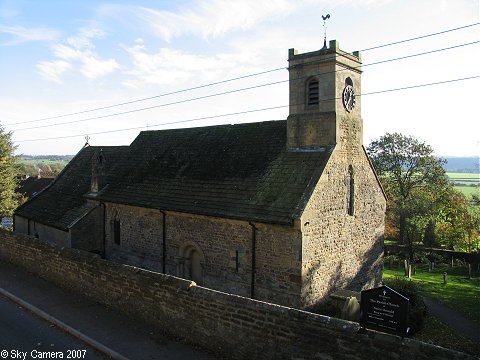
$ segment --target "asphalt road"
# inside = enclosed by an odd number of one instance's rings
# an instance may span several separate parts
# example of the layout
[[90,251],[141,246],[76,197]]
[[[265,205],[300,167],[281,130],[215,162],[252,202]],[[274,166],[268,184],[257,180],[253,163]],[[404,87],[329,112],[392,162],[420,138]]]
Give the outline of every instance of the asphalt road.
[[[48,358],[44,355],[49,354],[51,359],[54,352],[58,358],[89,359],[98,360],[107,358],[82,342],[26,310],[20,307],[4,297],[0,295],[0,359],[23,359]],[[57,352],[61,352],[62,356]]]

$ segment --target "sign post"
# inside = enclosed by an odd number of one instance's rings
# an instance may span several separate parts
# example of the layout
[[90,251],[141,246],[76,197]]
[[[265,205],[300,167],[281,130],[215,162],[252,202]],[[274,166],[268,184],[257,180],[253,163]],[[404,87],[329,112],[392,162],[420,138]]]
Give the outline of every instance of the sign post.
[[367,290],[361,292],[361,318],[360,325],[365,328],[376,330],[402,336],[405,336],[408,332],[407,318],[408,318],[409,299],[400,294],[387,286],[383,285],[379,287]]

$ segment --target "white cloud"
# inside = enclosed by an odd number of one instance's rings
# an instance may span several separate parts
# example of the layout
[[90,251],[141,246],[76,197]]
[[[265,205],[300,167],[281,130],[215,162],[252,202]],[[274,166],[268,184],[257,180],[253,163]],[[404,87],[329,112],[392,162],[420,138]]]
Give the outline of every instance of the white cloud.
[[72,60],[81,58],[82,54],[82,52],[72,47],[61,44],[57,44],[53,47],[54,55],[57,57],[66,60]]
[[81,72],[86,78],[93,79],[98,78],[109,74],[120,68],[119,64],[113,59],[102,60],[93,55],[89,54],[83,54],[80,60],[81,62]]
[[207,39],[218,37],[235,30],[244,30],[249,29],[261,22],[271,18],[285,17],[295,10],[296,5],[290,1],[286,0],[198,0],[188,7],[179,8],[177,12],[158,10],[152,8],[117,5],[106,5],[100,8],[100,12],[108,16],[121,16],[124,12],[139,19],[143,26],[150,29],[156,35],[169,43],[173,38],[185,35],[192,35]]
[[66,42],[71,46],[77,49],[92,49],[96,47],[92,44],[92,39],[102,39],[105,35],[104,31],[96,27],[90,27],[88,28],[82,28],[76,36],[69,37]]
[[125,73],[133,77],[125,83],[127,86],[138,87],[148,84],[169,85],[181,86],[179,85],[190,84],[200,77],[206,82],[215,80],[224,77],[228,74],[234,73],[238,63],[235,61],[231,61],[234,57],[227,54],[218,54],[215,56],[205,56],[186,52],[178,49],[168,48],[163,48],[154,53],[149,53],[144,45],[137,45],[126,50],[132,58],[133,65],[133,69]]
[[56,82],[60,82],[60,76],[68,70],[72,71],[77,70],[84,76],[90,79],[95,79],[110,74],[121,67],[114,58],[102,59],[95,51],[94,39],[104,38],[105,34],[102,30],[94,27],[80,29],[77,35],[67,38],[65,42],[53,45],[53,54],[58,60],[42,62],[37,67],[45,78]]
[[0,33],[4,33],[12,35],[13,38],[14,39],[4,45],[15,45],[27,42],[36,41],[52,41],[56,40],[59,36],[58,31],[46,28],[27,28],[20,26],[0,26]]
[[55,61],[45,61],[37,64],[37,68],[42,76],[43,76],[48,80],[59,83],[61,83],[60,77],[65,71],[70,70],[72,66],[68,62],[61,60],[57,60]]

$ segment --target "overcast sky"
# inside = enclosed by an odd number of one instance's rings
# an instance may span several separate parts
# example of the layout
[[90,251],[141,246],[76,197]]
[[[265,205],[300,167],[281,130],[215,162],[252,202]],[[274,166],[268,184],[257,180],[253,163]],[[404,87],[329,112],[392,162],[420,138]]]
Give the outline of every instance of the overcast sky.
[[[19,154],[76,154],[82,147],[88,134],[90,145],[129,145],[141,130],[286,119],[288,115],[288,48],[295,48],[301,53],[320,49],[323,45],[324,30],[321,15],[330,14],[327,24],[327,40],[337,39],[341,49],[350,52],[361,50],[363,63],[362,86],[362,111],[365,145],[388,132],[399,132],[419,138],[432,146],[438,155],[474,156],[480,154],[479,39],[479,0],[304,0],[186,0],[180,1],[128,0],[110,1],[0,0],[0,124],[12,133]],[[472,25],[477,25],[376,49],[372,47]],[[381,91],[441,82],[442,84],[385,92]],[[221,82],[239,77],[245,77],[240,80]],[[475,79],[452,81],[476,76]],[[426,52],[430,54],[407,57]]]

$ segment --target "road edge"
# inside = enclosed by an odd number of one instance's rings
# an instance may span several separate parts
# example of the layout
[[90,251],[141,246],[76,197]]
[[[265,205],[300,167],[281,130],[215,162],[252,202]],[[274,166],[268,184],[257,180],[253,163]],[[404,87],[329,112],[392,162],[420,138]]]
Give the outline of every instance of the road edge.
[[54,317],[33,305],[23,300],[15,295],[4,289],[0,287],[0,294],[39,317],[51,323],[66,332],[82,341],[95,349],[100,352],[106,355],[115,360],[131,360],[124,356],[102,344]]

